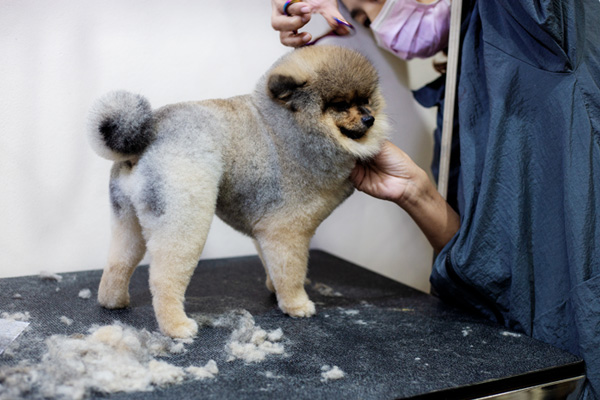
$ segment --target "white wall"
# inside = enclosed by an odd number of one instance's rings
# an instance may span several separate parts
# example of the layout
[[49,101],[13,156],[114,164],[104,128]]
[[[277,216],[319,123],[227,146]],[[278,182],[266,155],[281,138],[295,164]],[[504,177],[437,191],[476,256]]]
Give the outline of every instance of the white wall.
[[[106,259],[109,235],[108,175],[111,163],[94,155],[85,139],[86,112],[93,100],[109,90],[124,89],[144,94],[156,108],[171,102],[237,95],[251,91],[256,81],[277,58],[289,50],[279,43],[278,35],[270,26],[270,2],[266,0],[229,1],[183,0],[52,0],[5,0],[0,3],[0,277],[35,274],[43,270],[58,272],[102,268]],[[318,230],[311,247],[323,249],[426,291],[432,253],[428,243],[410,219],[397,207],[357,193],[341,206]],[[428,168],[431,148],[432,113],[416,106],[407,87],[428,80],[433,76],[429,63],[410,66],[376,49],[369,33],[361,29],[362,34],[334,42],[365,50],[380,70],[389,113],[394,126],[392,140],[410,154],[423,168]],[[250,240],[215,220],[202,258],[210,258],[255,254]]]

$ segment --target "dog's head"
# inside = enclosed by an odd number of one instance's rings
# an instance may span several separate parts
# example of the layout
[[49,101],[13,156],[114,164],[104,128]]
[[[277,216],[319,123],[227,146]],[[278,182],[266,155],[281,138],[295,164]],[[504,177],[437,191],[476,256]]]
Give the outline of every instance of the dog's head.
[[330,136],[343,148],[358,158],[369,158],[377,153],[386,135],[387,126],[385,117],[383,113],[384,101],[380,91],[378,74],[372,64],[361,54],[353,50],[336,46],[310,46],[293,51],[281,60],[270,72],[267,79],[267,89],[271,98],[292,112],[293,117],[304,130],[313,132],[317,131]]

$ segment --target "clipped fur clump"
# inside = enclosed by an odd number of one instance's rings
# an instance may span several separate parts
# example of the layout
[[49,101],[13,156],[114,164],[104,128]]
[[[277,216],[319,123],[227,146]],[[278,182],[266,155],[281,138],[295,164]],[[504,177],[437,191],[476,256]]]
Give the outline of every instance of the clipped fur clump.
[[147,250],[151,254],[150,284],[155,312],[161,331],[172,337],[188,338],[196,335],[197,323],[185,315],[184,294],[201,254],[214,215],[253,239],[266,271],[266,286],[276,294],[280,310],[294,317],[309,317],[316,311],[304,288],[310,240],[321,222],[354,191],[349,176],[357,161],[367,159],[377,154],[385,138],[387,127],[377,72],[367,59],[356,51],[334,46],[312,46],[291,52],[278,61],[259,81],[253,93],[226,99],[179,103],[152,110],[146,99],[126,92],[113,92],[100,99],[93,109],[90,119],[90,141],[99,155],[115,161],[110,178],[113,230],[108,263],[98,289],[98,301],[106,308],[121,308],[129,305],[129,278]]
[[150,391],[157,387],[175,384],[188,380],[213,378],[219,373],[215,362],[211,360],[203,367],[193,366],[182,368],[156,358],[181,351],[180,344],[165,336],[116,323],[111,325],[93,327],[87,335],[68,336],[60,335],[52,336],[46,340],[46,351],[40,362],[21,362],[18,366],[0,369],[0,399],[12,399],[21,398],[27,395],[36,398],[71,399],[81,399],[89,397],[93,392],[104,393]]
[[3,312],[0,313],[0,318],[11,321],[15,321],[26,322],[30,320],[30,313],[26,311],[27,312],[17,312],[13,313]]
[[343,370],[342,370],[337,366],[335,366],[331,367],[326,365],[321,368],[322,371],[321,376],[321,380],[322,382],[326,382],[332,380],[338,380],[344,378],[346,374]]
[[229,327],[234,329],[225,347],[227,354],[229,354],[228,361],[240,359],[248,363],[254,363],[263,361],[269,355],[280,355],[284,354],[284,347],[281,342],[283,339],[283,331],[279,328],[268,332],[256,325],[254,317],[246,310],[239,311],[224,315],[217,320],[214,325],[219,326]]

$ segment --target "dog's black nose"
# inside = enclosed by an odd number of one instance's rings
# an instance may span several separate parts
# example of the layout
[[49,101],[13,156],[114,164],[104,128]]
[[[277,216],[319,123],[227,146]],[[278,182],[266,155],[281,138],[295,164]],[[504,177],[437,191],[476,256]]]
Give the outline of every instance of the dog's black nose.
[[370,127],[374,124],[375,118],[372,116],[365,116],[360,119],[365,126]]

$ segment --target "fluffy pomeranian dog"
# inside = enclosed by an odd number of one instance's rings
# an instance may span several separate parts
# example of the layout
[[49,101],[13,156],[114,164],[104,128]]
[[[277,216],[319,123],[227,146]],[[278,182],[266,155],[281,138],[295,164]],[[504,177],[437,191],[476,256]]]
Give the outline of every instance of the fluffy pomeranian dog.
[[147,250],[151,254],[150,286],[155,314],[161,331],[170,337],[189,338],[197,333],[197,324],[184,312],[184,294],[202,252],[214,214],[237,230],[252,238],[266,270],[266,287],[275,293],[281,311],[294,317],[309,317],[316,311],[304,288],[310,240],[321,222],[354,191],[349,177],[357,160],[366,160],[378,153],[386,135],[387,127],[382,111],[384,105],[376,70],[366,58],[353,50],[334,46],[312,46],[292,51],[285,55],[261,78],[252,94],[225,99],[178,103],[153,110],[146,98],[123,91],[112,92],[97,100],[90,114],[90,140],[93,148],[101,156],[114,161],[110,178],[110,197],[112,208],[112,235],[108,261],[99,286],[98,298],[100,305],[111,309],[129,306],[129,278]]

